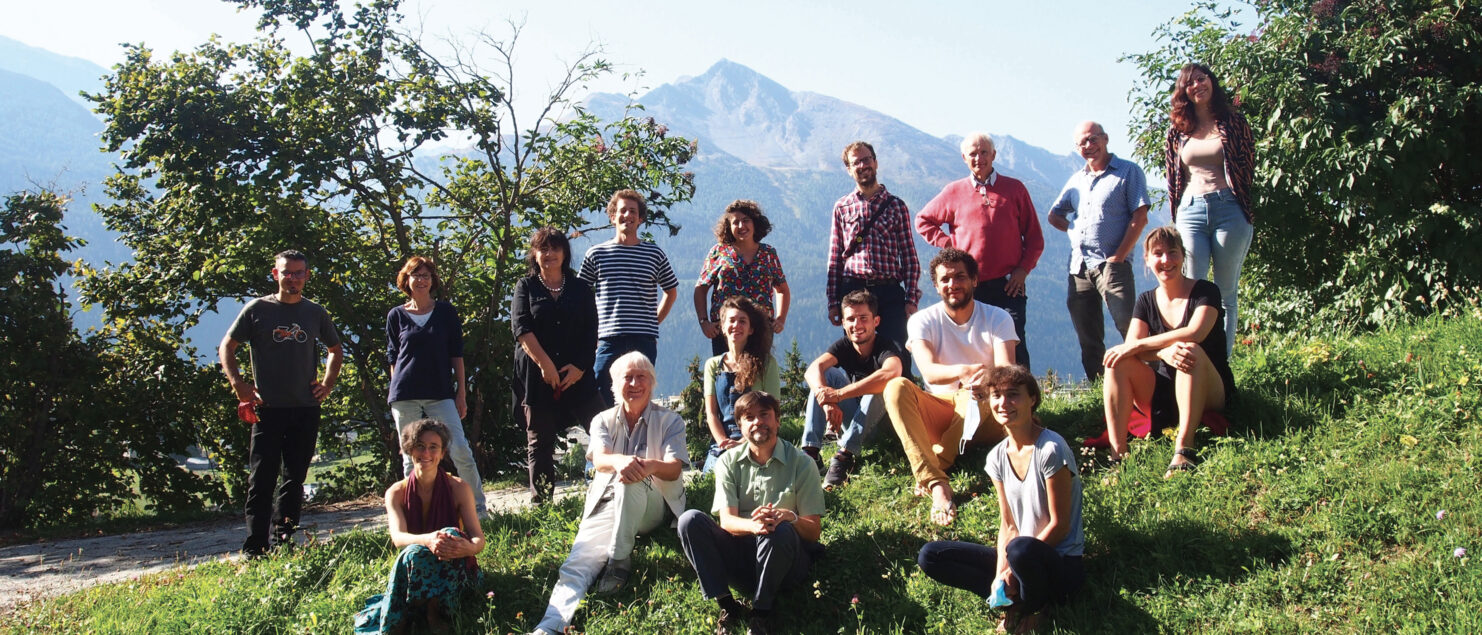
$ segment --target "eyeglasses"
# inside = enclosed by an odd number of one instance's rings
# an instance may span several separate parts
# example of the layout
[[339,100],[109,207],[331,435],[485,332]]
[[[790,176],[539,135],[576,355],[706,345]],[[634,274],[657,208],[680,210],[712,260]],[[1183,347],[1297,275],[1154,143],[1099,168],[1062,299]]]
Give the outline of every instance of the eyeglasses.
[[290,271],[278,270],[277,273],[279,277],[291,279],[306,279],[309,275],[309,271],[305,269],[305,270]]
[[414,280],[431,280],[433,276],[429,273],[412,273],[409,277]]

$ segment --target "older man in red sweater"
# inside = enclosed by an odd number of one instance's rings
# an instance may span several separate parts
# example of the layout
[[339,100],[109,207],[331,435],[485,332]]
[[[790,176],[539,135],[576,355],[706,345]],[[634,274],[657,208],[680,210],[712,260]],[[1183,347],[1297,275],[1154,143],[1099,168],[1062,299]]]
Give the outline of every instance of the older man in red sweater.
[[976,132],[967,136],[961,143],[962,158],[971,171],[969,177],[949,183],[917,216],[914,228],[931,244],[938,247],[953,247],[968,252],[978,263],[980,274],[974,296],[976,300],[1004,309],[1011,315],[1019,341],[1015,361],[1029,369],[1030,359],[1025,332],[1027,297],[1025,284],[1028,274],[1035,266],[1045,247],[1038,218],[1027,190],[1019,180],[999,174],[992,168],[996,153],[993,140],[985,133]]

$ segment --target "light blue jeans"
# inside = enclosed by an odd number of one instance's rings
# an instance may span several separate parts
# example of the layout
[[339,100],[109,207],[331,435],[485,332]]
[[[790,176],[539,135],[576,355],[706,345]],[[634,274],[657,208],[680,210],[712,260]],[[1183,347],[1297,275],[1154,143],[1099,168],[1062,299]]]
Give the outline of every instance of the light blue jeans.
[[[437,400],[404,400],[392,402],[391,407],[398,438],[402,429],[414,422],[423,418],[435,419],[445,424],[451,435],[446,452],[458,471],[458,476],[469,484],[473,490],[477,512],[482,516],[486,510],[486,503],[480,476],[470,445],[467,440],[453,399]],[[404,475],[410,475],[414,466],[409,456],[403,455]]]
[[[1225,331],[1227,342],[1227,354],[1232,351],[1238,320],[1238,285],[1242,266],[1253,238],[1253,226],[1246,218],[1232,190],[1223,189],[1203,194],[1186,194],[1179,208],[1175,224],[1182,237],[1187,255],[1185,265],[1185,273],[1195,279],[1209,279],[1219,287],[1225,314]],[[1212,265],[1214,276],[1208,276]]]
[[[864,427],[874,395],[865,395],[857,398],[842,399],[838,403],[843,415],[843,431],[838,440],[838,447],[858,457],[862,449]],[[821,448],[827,423],[827,418],[813,391],[809,391],[808,402],[802,446],[807,447]],[[846,372],[837,366],[828,369],[824,375],[825,383],[832,388],[841,388],[851,383]]]

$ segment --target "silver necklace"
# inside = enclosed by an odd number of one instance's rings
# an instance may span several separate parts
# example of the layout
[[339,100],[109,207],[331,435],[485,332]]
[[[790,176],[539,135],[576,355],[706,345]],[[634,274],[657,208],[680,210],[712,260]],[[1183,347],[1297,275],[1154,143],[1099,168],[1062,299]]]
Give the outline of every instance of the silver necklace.
[[564,289],[565,278],[563,273],[562,277],[562,281],[560,285],[554,288],[545,283],[543,276],[537,276],[543,287],[545,287],[548,292],[553,295],[559,295]]

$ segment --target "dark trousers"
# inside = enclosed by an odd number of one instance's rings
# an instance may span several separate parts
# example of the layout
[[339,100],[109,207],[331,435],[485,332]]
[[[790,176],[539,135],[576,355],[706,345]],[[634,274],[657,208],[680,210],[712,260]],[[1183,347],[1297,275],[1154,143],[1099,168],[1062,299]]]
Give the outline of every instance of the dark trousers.
[[[269,524],[276,525],[279,541],[285,541],[298,525],[302,506],[304,481],[315,450],[320,419],[320,408],[316,406],[304,407],[258,407],[259,422],[253,425],[249,453],[249,485],[246,503],[246,518],[248,534],[243,550],[259,551],[269,546]],[[283,476],[282,483],[278,481],[281,466]]]
[[870,284],[864,280],[848,277],[843,277],[838,292],[840,298],[855,290],[865,289],[871,292],[877,299],[881,321],[877,329],[877,334],[887,337],[898,344],[902,352],[903,373],[912,374],[912,359],[905,346],[907,339],[906,293],[901,284],[897,282]]
[[1009,297],[1005,291],[1007,278],[978,280],[974,292],[974,298],[979,301],[1005,310],[1011,315],[1019,342],[1016,348],[1016,363],[1030,369],[1030,357],[1025,330],[1027,302],[1027,294],[1014,297]]
[[[1021,536],[1010,540],[1006,547],[1008,564],[1019,585],[1019,596],[1014,605],[1024,612],[1035,613],[1049,603],[1062,604],[1079,589],[1085,579],[1081,556],[1062,556],[1050,545],[1033,537]],[[922,571],[934,580],[950,586],[967,590],[987,599],[997,575],[997,556],[995,548],[973,543],[953,541],[932,541],[923,546],[918,555],[918,563]]]
[[1079,342],[1083,367],[1088,381],[1093,381],[1103,374],[1103,361],[1105,353],[1103,303],[1110,313],[1115,327],[1124,340],[1136,301],[1135,279],[1131,262],[1124,261],[1119,263],[1103,262],[1094,267],[1083,266],[1081,274],[1069,274],[1067,278],[1067,307]]
[[527,460],[531,497],[536,503],[552,500],[555,481],[554,446],[557,436],[569,426],[575,424],[589,430],[592,418],[601,411],[601,402],[588,391],[586,395],[578,394],[574,392],[566,393],[555,405],[539,406],[521,405],[527,428]]
[[739,588],[751,590],[754,609],[763,611],[772,610],[778,592],[781,588],[795,586],[806,580],[813,558],[808,548],[790,522],[779,523],[771,534],[755,536],[737,536],[726,531],[707,513],[697,509],[685,511],[678,521],[678,531],[684,552],[696,571],[706,599],[716,599],[729,596],[732,582]]
[[[639,351],[648,357],[650,361],[656,364],[657,337],[634,335],[619,335],[599,339],[594,364],[599,395],[605,409],[614,406],[616,402],[611,390],[612,382],[610,369],[614,361],[628,352]],[[589,422],[583,422],[584,426]]]

